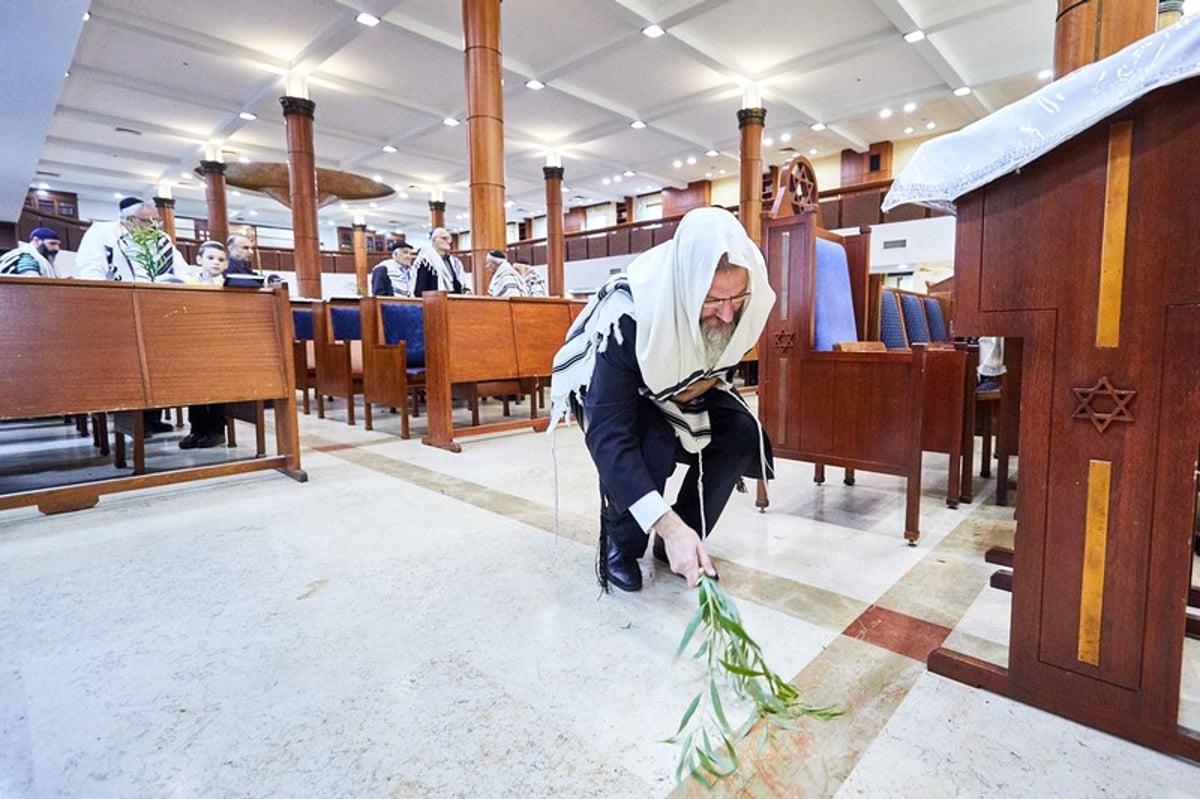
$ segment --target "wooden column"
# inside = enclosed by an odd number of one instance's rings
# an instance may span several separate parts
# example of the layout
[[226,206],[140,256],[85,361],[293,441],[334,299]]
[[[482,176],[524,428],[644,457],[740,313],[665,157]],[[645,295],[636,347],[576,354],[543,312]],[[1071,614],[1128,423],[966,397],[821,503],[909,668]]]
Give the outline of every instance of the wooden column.
[[156,196],[154,199],[155,206],[158,212],[161,228],[174,243],[176,239],[175,224],[175,214],[174,210],[175,202],[173,198]]
[[215,160],[200,160],[199,170],[205,181],[205,192],[210,239],[225,244],[229,235],[225,177],[226,164]]
[[1055,32],[1054,73],[1058,79],[1080,67],[1111,55],[1127,45],[1156,31],[1157,5],[1150,0],[1059,0]]
[[739,109],[737,113],[741,138],[740,194],[739,209],[740,220],[750,239],[757,244],[761,244],[762,186],[762,135],[766,113],[763,107]]
[[565,252],[564,223],[562,209],[562,185],[564,170],[562,166],[543,166],[546,195],[546,215],[548,290],[549,296],[564,296],[564,272]]
[[[500,0],[463,0],[462,10],[465,44],[465,66],[470,177],[470,209],[472,262],[482,264],[487,252],[494,249],[504,250],[507,245],[505,209],[502,72],[500,46]],[[485,270],[474,270],[479,276]],[[476,285],[475,290],[480,291],[483,287]]]
[[368,272],[366,242],[366,224],[356,221],[353,225],[353,250],[356,278],[356,282],[360,296],[368,296]]
[[313,136],[314,102],[306,98],[286,96],[280,98],[285,118],[287,138],[290,193],[290,203],[293,217],[294,257],[298,297],[321,298],[321,278],[317,212],[317,193]]
[[439,200],[429,200],[430,218],[430,223],[432,228],[445,227],[445,215],[446,205],[445,201]]

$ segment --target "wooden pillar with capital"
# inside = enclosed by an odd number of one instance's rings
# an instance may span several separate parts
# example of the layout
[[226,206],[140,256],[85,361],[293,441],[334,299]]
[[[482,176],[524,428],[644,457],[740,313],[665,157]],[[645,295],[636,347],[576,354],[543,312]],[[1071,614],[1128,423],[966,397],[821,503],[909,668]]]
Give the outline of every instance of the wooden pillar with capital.
[[741,140],[740,185],[739,214],[741,222],[750,239],[757,244],[761,243],[762,185],[762,137],[766,113],[766,109],[761,107],[744,107],[737,112]]
[[153,198],[159,217],[161,228],[174,243],[176,239],[175,222],[175,201],[172,197],[156,196]]
[[210,239],[225,244],[228,238],[228,219],[225,176],[226,164],[216,160],[200,160],[199,171],[205,181],[205,193]]
[[445,227],[445,216],[446,204],[444,200],[429,200],[430,218],[430,226],[435,229]]
[[293,96],[282,96],[280,100],[285,118],[287,140],[290,199],[293,221],[295,271],[299,297],[322,297],[319,242],[317,226],[317,193],[315,159],[313,140],[313,123],[315,104],[311,99]]
[[564,296],[564,270],[565,254],[564,221],[562,209],[562,183],[565,169],[560,165],[552,166],[548,165],[543,167],[543,173],[545,180],[546,202],[547,209],[546,216],[548,291],[550,296]]
[[1111,55],[1127,45],[1155,31],[1158,5],[1150,0],[1123,0],[1104,2],[1100,0],[1059,0],[1055,24],[1054,77],[1060,78],[1080,67]]
[[360,296],[369,295],[366,241],[366,222],[355,219],[352,228],[353,251],[356,279],[356,283]]
[[[462,6],[465,46],[465,67],[470,178],[470,210],[472,262],[482,264],[487,252],[494,249],[504,250],[507,245],[505,206],[502,68],[500,46],[500,0],[463,0]],[[475,270],[476,280],[482,280],[482,270]],[[484,287],[476,285],[474,290],[481,291]]]

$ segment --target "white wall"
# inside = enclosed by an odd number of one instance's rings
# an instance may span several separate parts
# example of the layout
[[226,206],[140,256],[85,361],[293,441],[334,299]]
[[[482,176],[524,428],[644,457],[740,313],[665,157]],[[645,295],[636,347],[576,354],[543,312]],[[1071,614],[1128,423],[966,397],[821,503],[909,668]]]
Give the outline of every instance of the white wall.
[[[870,260],[872,272],[913,271],[922,264],[953,262],[955,241],[955,219],[952,215],[933,218],[880,224],[871,226],[871,245]],[[857,227],[833,231],[840,234],[858,233]]]

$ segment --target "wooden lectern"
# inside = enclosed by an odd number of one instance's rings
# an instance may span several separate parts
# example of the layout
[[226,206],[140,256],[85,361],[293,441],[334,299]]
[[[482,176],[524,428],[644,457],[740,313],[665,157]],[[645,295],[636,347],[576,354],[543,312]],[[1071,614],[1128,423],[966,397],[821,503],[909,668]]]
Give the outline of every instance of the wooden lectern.
[[1160,750],[1200,761],[1200,733],[1180,727],[1178,716],[1200,425],[1200,152],[1200,77],[1152,91],[1022,168],[958,198],[954,334],[1020,336],[1024,341],[1024,375],[1020,415],[1020,479],[1008,668],[941,649],[929,655],[931,671],[1003,694]]

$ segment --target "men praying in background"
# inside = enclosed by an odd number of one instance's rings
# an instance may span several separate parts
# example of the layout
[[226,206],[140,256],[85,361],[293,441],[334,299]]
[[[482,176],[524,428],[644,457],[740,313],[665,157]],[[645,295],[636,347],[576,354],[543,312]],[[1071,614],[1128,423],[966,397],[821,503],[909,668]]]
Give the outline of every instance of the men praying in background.
[[155,206],[135,197],[126,197],[119,201],[119,220],[109,222],[94,222],[85,233],[80,244],[76,260],[78,277],[85,279],[142,282],[180,282],[189,269],[185,258],[174,246],[170,239],[158,226],[158,214]]
[[463,265],[460,259],[451,254],[452,242],[451,234],[444,227],[432,230],[430,244],[421,249],[413,263],[416,273],[413,295],[419,297],[427,290],[434,291],[438,290],[459,294],[469,293],[469,288],[465,283]]
[[409,297],[413,296],[414,280],[414,269],[412,265],[414,254],[413,247],[405,241],[394,245],[390,257],[376,265],[371,271],[370,292],[372,296],[390,296]]
[[54,262],[60,248],[59,234],[47,227],[39,227],[31,232],[29,242],[20,244],[14,249],[0,257],[0,274],[39,277],[58,277]]
[[254,244],[250,238],[241,234],[233,234],[228,237],[226,244],[228,251],[228,265],[225,271],[226,274],[257,274],[254,268],[255,256],[255,249]]

